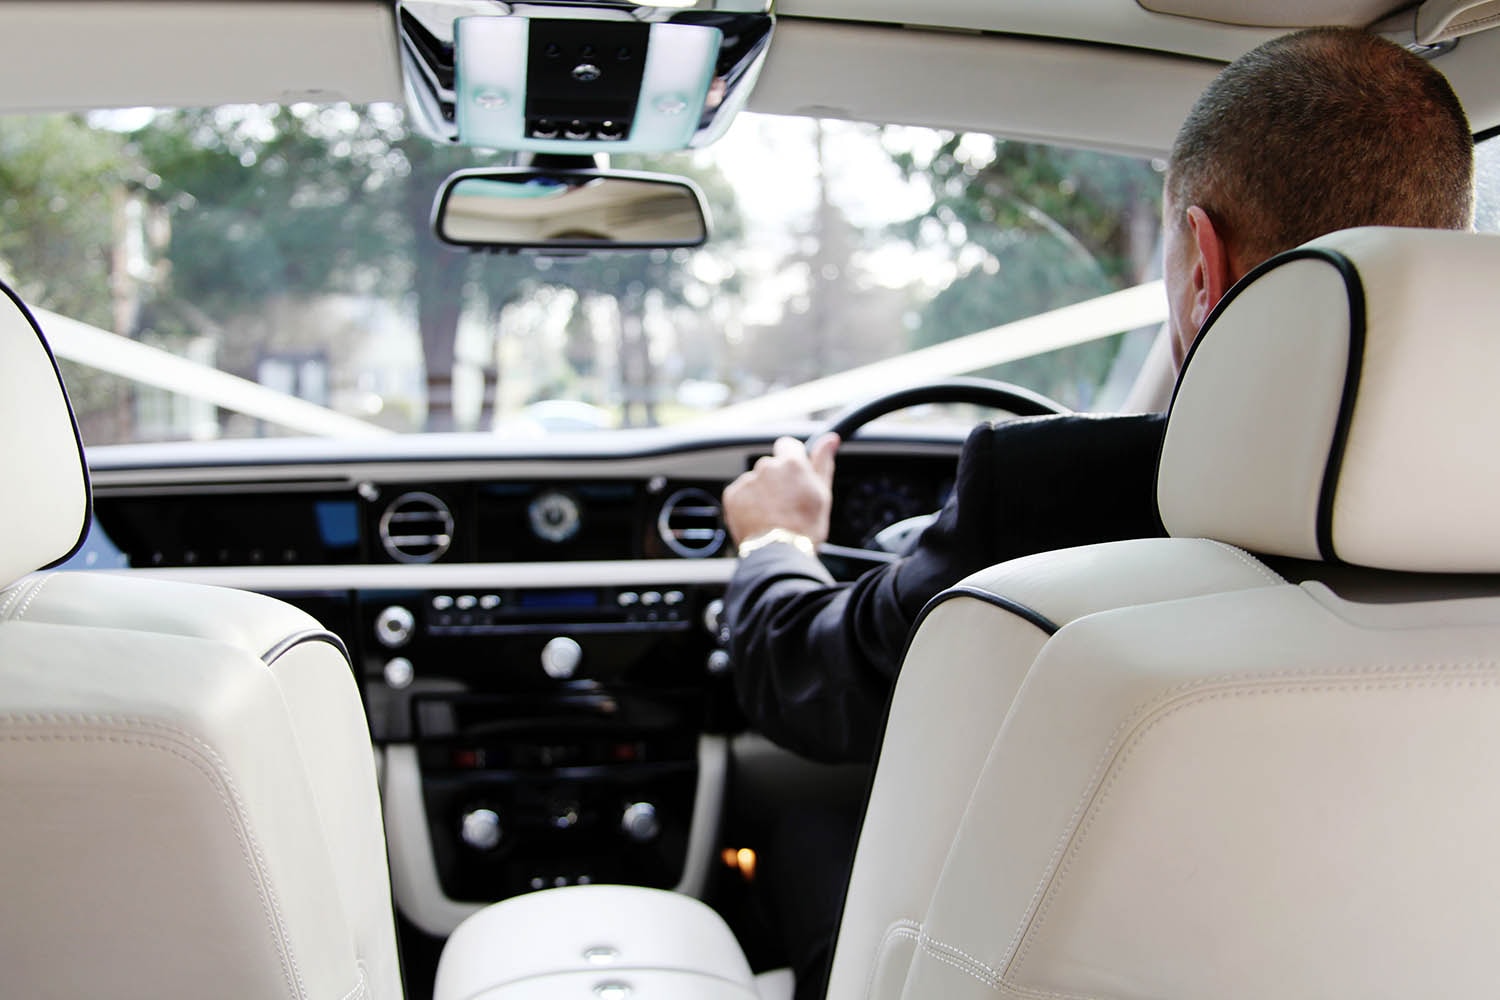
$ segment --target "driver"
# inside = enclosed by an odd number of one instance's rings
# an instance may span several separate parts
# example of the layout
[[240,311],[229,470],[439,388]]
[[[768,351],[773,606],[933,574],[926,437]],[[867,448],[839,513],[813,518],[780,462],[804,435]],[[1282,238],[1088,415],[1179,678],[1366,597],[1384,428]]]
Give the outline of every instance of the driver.
[[[837,439],[826,435],[807,448],[787,437],[724,491],[724,517],[741,556],[725,599],[738,696],[750,723],[770,739],[806,757],[829,761],[871,761],[909,632],[923,605],[941,590],[985,566],[1028,554],[1070,546],[1161,534],[1154,503],[1155,462],[1165,417],[1069,415],[1022,419],[975,428],[962,449],[955,488],[936,520],[903,558],[848,583],[835,583],[815,556],[815,546],[827,538]],[[1473,144],[1465,114],[1445,78],[1422,59],[1385,40],[1351,29],[1312,29],[1267,42],[1229,65],[1200,96],[1173,142],[1164,194],[1164,264],[1174,369],[1179,367],[1203,323],[1230,286],[1261,260],[1329,232],[1364,225],[1468,229],[1473,217]],[[823,949],[798,965],[798,996],[822,995],[814,969],[828,957],[837,909],[805,933]],[[846,868],[825,864],[822,879],[838,880]],[[793,879],[792,896],[811,891],[806,879]],[[819,896],[841,900],[842,883]],[[762,869],[769,875],[774,859],[774,841]]]
[[[869,762],[911,626],[927,601],[966,575],[999,562],[1040,551],[1162,533],[1154,502],[1155,461],[1165,417],[1153,416],[1066,415],[1021,419],[975,428],[962,449],[955,488],[938,517],[901,561],[869,571],[852,583],[835,583],[815,556],[815,546],[827,539],[837,438],[825,435],[810,447],[786,437],[723,492],[725,521],[741,557],[725,598],[739,701],[753,725],[771,740],[812,759]],[[1177,369],[1210,311],[1233,283],[1259,262],[1320,235],[1365,224],[1467,229],[1472,223],[1472,140],[1464,112],[1444,77],[1421,59],[1384,40],[1353,29],[1312,29],[1265,43],[1227,67],[1199,98],[1173,143],[1164,194],[1164,258],[1173,364]]]

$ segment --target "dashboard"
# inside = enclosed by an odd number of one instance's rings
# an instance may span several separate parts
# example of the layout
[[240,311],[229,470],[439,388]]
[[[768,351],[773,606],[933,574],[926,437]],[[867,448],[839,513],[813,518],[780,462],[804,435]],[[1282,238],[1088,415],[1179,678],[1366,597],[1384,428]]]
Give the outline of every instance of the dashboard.
[[[408,921],[440,937],[481,904],[535,889],[592,882],[640,884],[702,894],[719,850],[718,822],[726,807],[733,740],[747,730],[735,702],[720,599],[735,565],[718,502],[725,484],[770,450],[771,438],[681,436],[646,430],[512,444],[468,437],[352,444],[303,441],[219,442],[197,446],[98,448],[90,452],[95,507],[92,534],[67,568],[151,575],[258,591],[300,606],[341,637],[349,651],[379,757],[395,902]],[[936,509],[951,489],[959,440],[927,437],[853,442],[839,454],[831,541],[857,547],[889,522]]]

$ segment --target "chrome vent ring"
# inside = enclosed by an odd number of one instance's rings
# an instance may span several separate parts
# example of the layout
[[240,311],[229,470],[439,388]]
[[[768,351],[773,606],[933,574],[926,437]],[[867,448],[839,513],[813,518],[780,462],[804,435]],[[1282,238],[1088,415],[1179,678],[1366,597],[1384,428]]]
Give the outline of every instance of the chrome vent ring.
[[439,559],[451,546],[454,527],[454,519],[447,505],[437,497],[427,492],[409,492],[398,497],[389,504],[381,516],[378,528],[380,541],[385,552],[394,560],[404,563],[428,563]]
[[658,536],[670,551],[684,558],[703,558],[714,555],[721,549],[726,537],[721,506],[717,498],[700,488],[683,488],[670,495],[663,504],[657,520]]

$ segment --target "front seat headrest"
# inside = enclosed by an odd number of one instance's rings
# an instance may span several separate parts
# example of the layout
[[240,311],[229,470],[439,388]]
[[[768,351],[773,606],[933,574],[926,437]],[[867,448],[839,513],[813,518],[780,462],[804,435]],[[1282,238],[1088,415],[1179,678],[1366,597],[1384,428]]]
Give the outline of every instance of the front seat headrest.
[[1500,373],[1500,237],[1465,232],[1366,227],[1332,234],[1266,261],[1231,289],[1206,322],[1180,377],[1171,407],[1158,476],[1158,502],[1162,521],[1171,535],[1215,538],[1262,554],[1338,562],[1380,569],[1427,572],[1500,572],[1500,407],[1495,402]]
[[0,282],[0,406],[0,468],[4,468],[7,487],[0,492],[0,587],[5,587],[22,576],[66,559],[82,544],[90,519],[89,483],[81,441],[56,362],[33,316],[12,290]]

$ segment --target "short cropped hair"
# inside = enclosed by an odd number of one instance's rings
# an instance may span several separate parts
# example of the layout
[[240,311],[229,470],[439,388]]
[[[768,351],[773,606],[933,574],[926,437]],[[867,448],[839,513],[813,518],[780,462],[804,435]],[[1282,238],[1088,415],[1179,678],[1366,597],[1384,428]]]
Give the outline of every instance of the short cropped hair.
[[1200,96],[1177,135],[1169,161],[1168,200],[1179,211],[1196,204],[1204,209],[1237,259],[1247,266],[1329,232],[1365,225],[1468,229],[1473,221],[1473,140],[1464,110],[1445,77],[1429,63],[1389,41],[1355,29],[1315,28],[1270,40],[1230,64]]

